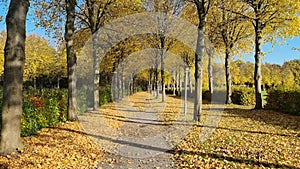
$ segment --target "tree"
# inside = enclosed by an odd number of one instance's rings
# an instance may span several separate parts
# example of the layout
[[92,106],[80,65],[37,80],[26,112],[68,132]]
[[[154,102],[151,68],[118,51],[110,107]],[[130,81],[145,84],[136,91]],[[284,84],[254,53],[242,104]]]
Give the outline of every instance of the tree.
[[225,55],[225,65],[226,87],[226,104],[232,103],[231,98],[232,92],[231,88],[232,82],[230,67],[230,64],[232,60],[234,53],[238,53],[238,51],[242,51],[249,50],[247,46],[251,46],[249,43],[249,38],[253,32],[248,31],[249,22],[238,14],[234,13],[229,10],[233,8],[237,11],[242,12],[246,10],[245,6],[241,2],[235,1],[231,1],[221,0],[216,2],[216,3],[213,7],[209,20],[209,28],[210,34],[209,36],[212,42],[220,49],[224,51]]
[[76,0],[66,0],[66,12],[67,12],[65,28],[65,35],[66,45],[67,57],[68,77],[68,114],[67,119],[71,121],[72,121],[76,120],[77,116],[77,112],[76,89],[76,81],[77,83],[76,76],[76,59],[77,61],[76,54],[74,48],[74,35],[75,29],[74,25],[75,21],[75,12]]
[[[100,59],[97,54],[97,50],[99,46],[97,41],[97,37],[92,35],[96,35],[97,31],[111,18],[116,18],[121,16],[125,14],[125,15],[129,14],[127,10],[123,10],[128,8],[133,9],[129,13],[133,13],[138,11],[138,7],[137,9],[133,8],[137,6],[140,2],[139,0],[133,1],[127,2],[129,1],[117,0],[85,0],[85,1],[77,5],[78,11],[76,15],[79,19],[80,22],[83,27],[88,28],[92,36],[92,44],[93,66],[93,104],[93,110],[99,110],[99,96],[100,66]],[[122,6],[124,8],[121,10]]]
[[155,19],[157,20],[158,26],[158,30],[157,35],[154,39],[154,46],[159,48],[160,50],[161,77],[162,97],[162,102],[166,102],[165,83],[165,53],[169,50],[171,46],[174,42],[174,40],[166,37],[167,32],[171,30],[170,25],[171,25],[173,21],[169,19],[167,15],[177,15],[177,16],[181,14],[183,8],[181,0],[167,0],[163,1],[154,0],[150,1],[147,1],[147,5],[146,9],[151,12],[161,12],[163,13],[158,13]]
[[28,10],[30,5],[29,0],[11,0],[10,3],[8,13],[6,17],[7,33],[7,38],[5,46],[5,50],[4,73],[3,96],[2,115],[2,124],[1,135],[0,152],[3,154],[8,154],[14,152],[19,148],[23,148],[20,137],[21,131],[22,102],[23,80],[23,76],[25,56],[26,25],[26,19]]
[[196,48],[195,61],[195,91],[196,95],[194,103],[194,120],[196,121],[200,121],[202,112],[201,106],[202,104],[202,86],[203,80],[202,82],[203,74],[203,70],[202,66],[205,53],[205,39],[204,34],[205,36],[206,27],[207,15],[211,5],[212,1],[213,0],[194,0],[194,4],[195,4],[197,8],[197,12],[199,20],[198,29],[198,35]]
[[292,72],[293,76],[293,81],[295,85],[300,85],[300,60],[298,59],[294,60],[288,61],[284,63],[283,68],[288,69]]
[[[3,77],[4,69],[3,64],[4,66],[4,50],[6,38],[6,31],[1,31],[0,34],[0,65],[1,63],[0,70],[0,76]],[[1,81],[3,80],[1,77]]]
[[26,57],[24,69],[24,81],[33,81],[34,83],[34,87],[36,87],[36,80],[38,77],[45,76],[50,77],[56,73],[54,72],[60,69],[54,69],[54,66],[57,61],[56,60],[56,53],[55,49],[51,46],[49,45],[49,41],[46,39],[33,34],[26,37],[26,46],[27,46],[25,51],[26,55]]
[[255,56],[254,54],[255,62],[254,80],[256,95],[256,102],[255,109],[261,109],[263,108],[261,91],[262,92],[261,85],[262,87],[262,75],[261,71],[262,61],[262,57],[261,59],[263,53],[261,47],[264,41],[267,42],[267,41],[274,42],[276,37],[280,37],[283,41],[287,37],[291,37],[299,34],[300,30],[298,25],[300,21],[298,13],[300,10],[300,1],[273,0],[241,0],[249,6],[249,10],[248,10],[241,14],[243,16],[251,21],[253,26],[253,29],[255,33]]

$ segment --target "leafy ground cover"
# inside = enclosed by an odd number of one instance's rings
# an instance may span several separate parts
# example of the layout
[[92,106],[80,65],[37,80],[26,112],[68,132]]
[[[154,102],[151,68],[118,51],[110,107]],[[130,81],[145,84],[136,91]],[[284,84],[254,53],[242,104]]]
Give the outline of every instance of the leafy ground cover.
[[82,129],[79,123],[75,122],[68,122],[59,126],[49,128],[45,128],[39,131],[37,135],[22,138],[22,141],[25,147],[24,152],[6,156],[0,156],[0,168],[18,169],[23,168],[47,168],[51,169],[60,168],[71,168],[69,169],[78,168],[96,168],[99,163],[104,160],[103,157],[103,150],[88,137],[84,134]]
[[[209,115],[208,103],[204,103],[204,114],[201,122],[191,128],[189,134],[172,150],[168,152],[171,156],[178,168],[300,168],[300,116],[293,116],[269,110],[253,110],[249,107],[233,105],[229,105],[225,109],[220,122],[213,134],[209,139],[204,142],[199,142],[200,135],[204,128],[209,126],[205,126],[205,121]],[[8,156],[0,156],[0,168],[100,168],[102,164],[115,164],[118,159],[111,155],[109,155],[89,138],[82,128],[80,124],[76,122],[68,122],[57,126],[40,130],[37,135],[23,138],[23,142],[25,147],[24,152]],[[110,103],[102,106],[103,115],[112,129],[117,129],[132,121],[116,110],[114,103]],[[168,97],[168,102],[165,111],[158,114],[159,119],[164,123],[171,125],[173,120],[178,116],[178,111],[182,106],[182,102],[180,98],[172,97]],[[138,110],[148,110],[145,106],[145,101],[149,103],[149,95],[144,93],[145,96],[143,100],[143,94],[139,93],[129,98]],[[146,163],[141,163],[139,168],[143,168]],[[150,164],[146,167],[154,167],[154,165]],[[172,121],[168,124],[168,119]],[[131,134],[136,134],[134,130]],[[119,163],[123,164],[123,160]]]
[[179,168],[300,168],[300,117],[287,115],[273,111],[245,109],[239,106],[234,106],[235,108],[228,107],[223,114],[222,119],[211,138],[205,142],[199,142],[199,135],[203,127],[203,122],[194,127],[189,134],[174,150],[174,160],[176,160]]

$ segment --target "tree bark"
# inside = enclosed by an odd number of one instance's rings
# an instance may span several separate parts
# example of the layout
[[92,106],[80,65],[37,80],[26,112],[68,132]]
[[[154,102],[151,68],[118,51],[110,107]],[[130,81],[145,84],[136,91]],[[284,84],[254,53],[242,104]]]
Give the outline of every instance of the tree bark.
[[178,92],[178,96],[181,96],[182,92],[182,85],[181,76],[181,72],[179,68],[178,82],[179,84],[178,90],[179,88]]
[[209,91],[212,97],[213,91],[214,93],[213,88],[213,73],[212,60],[212,56],[210,55],[208,55],[209,59],[208,57],[208,71],[209,85]]
[[173,92],[174,97],[176,94],[176,75],[174,71],[172,72],[173,76],[172,86]]
[[119,88],[118,92],[118,96],[119,98],[117,99],[122,100],[123,96],[122,89],[122,75],[121,71],[118,71],[118,90]]
[[149,76],[148,87],[148,91],[151,95],[152,91],[152,78],[153,70],[152,67],[149,71]]
[[2,115],[2,124],[1,133],[0,154],[9,154],[16,151],[19,148],[23,148],[20,137],[21,131],[22,102],[23,79],[25,56],[26,27],[26,18],[29,6],[30,6],[29,0],[11,0],[10,3],[8,13],[6,17],[7,33],[7,38],[4,51],[5,60],[4,61],[4,77],[3,92]]
[[201,2],[196,3],[198,14],[198,16],[200,21],[198,27],[198,33],[196,50],[195,59],[195,95],[196,93],[194,104],[194,119],[195,121],[199,121],[201,120],[202,108],[202,96],[203,70],[202,66],[203,64],[203,60],[205,52],[205,41],[204,37],[206,21],[206,15],[204,6],[204,2],[200,3]]
[[261,109],[263,108],[261,92],[261,84],[262,80],[261,67],[262,63],[261,58],[261,53],[262,35],[262,25],[259,21],[259,19],[256,19],[255,22],[255,60],[255,64],[254,81],[255,85],[256,101],[255,109]]
[[35,90],[37,87],[36,77],[33,78],[33,84]]
[[191,76],[191,69],[189,66],[188,76],[189,86],[190,90],[190,94],[194,93],[193,92],[193,88]]
[[161,49],[161,76],[162,80],[161,84],[162,88],[162,101],[163,103],[166,102],[165,84],[165,79],[164,64],[165,64],[164,61],[164,56],[165,58],[164,53],[165,38],[162,34],[160,37]]
[[230,61],[230,52],[228,48],[226,48],[225,57],[225,65],[226,81],[226,104],[231,104],[232,102],[231,97],[232,93],[231,88],[231,78],[230,65],[229,67]]
[[117,71],[114,71],[113,80],[113,99],[114,101],[118,101],[118,76],[117,78],[118,74]]
[[77,110],[76,91],[76,80],[77,82],[76,75],[76,64],[77,60],[76,55],[73,44],[74,34],[75,29],[74,25],[75,19],[75,12],[76,0],[67,0],[66,3],[66,8],[67,16],[65,28],[65,35],[66,45],[67,57],[68,77],[68,104],[67,119],[70,121],[75,121],[77,118]]
[[155,96],[157,100],[159,97],[159,90],[158,85],[159,87],[158,74],[158,63],[156,63],[155,66],[155,87],[156,95]]
[[188,77],[188,72],[189,70],[187,66],[184,68],[184,115],[187,115],[187,95],[188,89],[187,91]]
[[123,64],[121,71],[122,69],[121,76],[121,81],[122,93],[121,91],[122,95],[121,94],[122,99],[125,98],[125,83],[124,70],[124,66]]
[[60,89],[60,77],[58,75],[57,80],[57,89]]
[[[99,59],[97,55],[97,48],[96,43],[97,45],[97,40],[95,36],[92,37],[92,41],[93,53],[92,51],[93,57],[93,109],[94,111],[98,111],[99,109],[99,89],[100,71],[100,66]],[[91,34],[93,35],[96,33],[94,32]]]
[[[176,89],[178,97],[179,95],[179,77],[180,70],[178,71],[177,69],[176,71]],[[178,74],[178,72],[179,72],[179,73]]]

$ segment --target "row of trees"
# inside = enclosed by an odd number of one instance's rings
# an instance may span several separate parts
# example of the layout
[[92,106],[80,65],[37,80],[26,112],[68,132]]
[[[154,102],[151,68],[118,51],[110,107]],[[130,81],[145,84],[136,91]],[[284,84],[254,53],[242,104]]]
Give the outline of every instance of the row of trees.
[[[283,63],[283,65],[274,64],[266,63],[262,65],[262,73],[263,77],[262,84],[262,90],[266,90],[281,87],[286,89],[296,87],[300,85],[300,74],[299,76],[300,68],[300,60],[291,60]],[[230,68],[232,85],[250,87],[254,87],[253,72],[255,66],[253,62],[248,61],[246,62],[242,60],[238,59],[230,62]],[[167,72],[166,73],[166,86],[175,90],[180,90],[184,88],[183,82],[185,75],[185,66],[180,66],[175,69],[175,73]],[[217,71],[223,69],[224,65],[219,64],[212,65],[214,72],[214,87],[219,86],[218,90],[224,86],[225,84],[223,79],[224,75],[223,76],[224,71]],[[203,90],[210,90],[209,83],[210,85],[208,69],[203,69]],[[146,82],[149,78],[149,72],[147,75],[143,71],[139,78],[141,78]],[[193,79],[190,77],[188,77],[188,88],[193,86]],[[161,77],[159,73],[159,83],[161,83]],[[154,80],[152,76],[152,80],[149,84]],[[194,69],[190,71],[193,73]],[[155,86],[151,88],[156,89]],[[191,88],[190,91],[193,92]]]
[[[24,67],[24,75],[23,82],[30,81],[36,88],[37,82],[38,78],[45,77],[49,78],[53,81],[57,81],[62,78],[66,77],[66,57],[61,53],[63,52],[58,52],[50,45],[48,40],[44,38],[34,34],[33,35],[29,35],[26,39],[27,46],[25,50],[26,57]],[[5,40],[6,42],[6,31],[0,31],[0,50],[4,51]],[[3,81],[4,67],[4,57],[1,57],[0,60],[1,67],[0,68],[0,76],[2,77],[1,81]],[[2,53],[1,56],[5,56]]]
[[[222,0],[168,0],[164,1],[152,0],[75,0],[55,1],[39,0],[34,2],[32,6],[38,19],[37,25],[45,28],[59,40],[64,39],[66,55],[69,97],[68,104],[68,120],[76,120],[76,76],[77,54],[88,39],[97,33],[100,28],[112,20],[127,15],[140,12],[161,12],[181,17],[198,26],[197,40],[195,53],[186,48],[178,53],[188,52],[188,56],[194,58],[185,60],[190,69],[195,69],[195,83],[194,120],[199,121],[201,117],[202,94],[205,56],[208,55],[208,64],[214,53],[223,53],[226,72],[227,103],[230,103],[232,79],[231,66],[233,56],[246,52],[251,52],[254,48],[255,58],[253,82],[256,90],[256,109],[262,109],[261,87],[262,83],[262,53],[261,46],[267,42],[275,42],[279,38],[283,40],[288,37],[292,37],[299,34],[298,24],[299,20],[298,14],[300,6],[299,1],[285,0],[234,0],[230,1]],[[17,147],[22,147],[20,140],[20,120],[22,112],[22,94],[25,59],[25,44],[26,34],[25,23],[30,0],[11,0],[6,18],[7,32],[4,56],[4,74],[1,143],[1,153],[9,153],[15,151]],[[165,36],[166,31],[172,29],[172,21],[166,22],[166,15],[160,15],[157,20],[159,24],[158,32],[150,35],[129,39],[134,41],[123,40],[117,47],[118,55],[112,55],[112,72],[118,73],[116,67],[130,53],[138,49],[153,47],[160,49],[150,71],[158,83],[158,71],[160,70],[162,90],[162,101],[165,102],[165,67],[166,51],[174,49],[178,51],[183,45],[171,38]],[[93,110],[99,110],[100,61],[96,52],[99,48],[97,38],[93,36],[91,45],[93,50],[91,65],[93,69]],[[217,51],[207,50],[206,36]],[[209,77],[208,82],[212,84],[212,65],[208,70]],[[135,40],[147,44],[142,46],[131,45]],[[27,47],[33,54],[35,49],[28,42]],[[40,72],[32,65],[32,71]],[[32,61],[41,62],[42,57]],[[29,75],[25,78],[31,78],[36,75]],[[48,68],[49,74],[54,73]],[[157,58],[160,63],[160,68],[157,62]],[[54,52],[50,48],[49,53]],[[212,85],[208,85],[212,91]],[[58,67],[63,66],[58,63]],[[135,50],[127,50],[133,48]]]

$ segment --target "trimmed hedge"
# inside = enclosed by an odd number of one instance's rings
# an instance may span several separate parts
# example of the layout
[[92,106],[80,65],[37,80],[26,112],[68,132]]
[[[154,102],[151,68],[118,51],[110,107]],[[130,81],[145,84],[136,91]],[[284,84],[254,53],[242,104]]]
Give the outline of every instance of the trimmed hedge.
[[[233,103],[235,104],[242,105],[247,105],[245,106],[251,105],[255,105],[255,90],[254,88],[244,87],[234,87],[233,89],[231,98]],[[210,90],[203,90],[202,95],[203,100],[206,100],[211,101],[213,98],[213,101],[224,103],[225,103],[226,97],[226,91],[222,89],[215,89],[213,95],[208,91]],[[173,90],[166,90],[166,94],[173,94]],[[194,97],[195,93],[190,94],[189,89],[188,91],[188,97]],[[176,94],[178,97],[177,93],[176,91]]]
[[112,92],[110,87],[108,86],[106,87],[100,87],[99,94],[99,102],[100,106],[108,103],[112,102]]
[[231,97],[232,101],[234,104],[250,106],[248,105],[255,105],[255,89],[253,88],[244,87],[240,87],[238,88],[233,88],[232,96]]
[[290,90],[282,89],[273,89],[268,92],[266,109],[269,109],[278,111],[293,115],[300,115],[300,103],[299,105],[300,97],[300,90],[294,89]]
[[[240,105],[247,105],[245,106],[251,105],[255,105],[255,92],[254,88],[242,87],[238,87],[240,88],[233,88],[231,99],[232,99],[232,103]],[[209,100],[213,99],[213,101],[218,101],[224,103],[226,99],[226,91],[222,90],[215,90],[212,96],[208,90],[204,90],[206,91],[203,91],[203,99],[205,100]]]
[[225,102],[226,92],[227,91],[221,90],[214,90],[213,94],[211,94],[209,90],[205,90],[202,92],[202,96],[203,100],[207,100],[209,101],[213,100],[214,101],[223,103]]
[[[90,108],[92,108],[93,102],[93,92],[91,87],[85,86],[77,90],[77,110],[79,114],[81,114],[85,112]],[[101,86],[99,90],[99,105],[101,106],[108,103],[112,102],[112,94],[111,87],[109,86]]]

